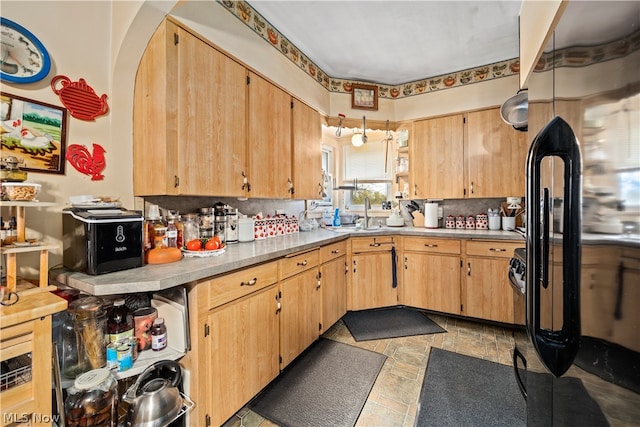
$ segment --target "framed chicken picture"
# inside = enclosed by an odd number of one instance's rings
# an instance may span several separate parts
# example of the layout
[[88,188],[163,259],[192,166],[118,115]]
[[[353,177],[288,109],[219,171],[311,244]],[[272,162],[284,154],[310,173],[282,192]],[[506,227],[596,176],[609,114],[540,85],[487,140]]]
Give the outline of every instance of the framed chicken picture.
[[0,154],[2,158],[11,156],[17,158],[22,170],[34,172],[65,174],[65,162],[67,112],[64,108],[12,95],[4,92],[0,92],[0,127],[1,147]]

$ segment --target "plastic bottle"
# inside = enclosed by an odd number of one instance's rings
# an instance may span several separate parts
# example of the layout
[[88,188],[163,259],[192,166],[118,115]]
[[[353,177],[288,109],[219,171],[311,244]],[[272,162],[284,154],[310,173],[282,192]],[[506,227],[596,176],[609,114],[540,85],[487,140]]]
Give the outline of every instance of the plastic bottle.
[[167,347],[168,342],[167,339],[167,331],[166,326],[164,322],[164,318],[159,317],[154,320],[153,325],[151,329],[151,333],[152,345],[151,347],[153,351],[158,351],[162,350]]
[[144,226],[144,247],[145,259],[146,259],[147,252],[155,247],[156,229],[158,227],[163,227],[158,205],[149,205],[147,216]]
[[109,342],[113,343],[119,341],[134,337],[134,326],[135,326],[132,312],[126,307],[124,298],[114,300],[113,307],[109,313],[107,321],[107,332],[109,336]]
[[167,217],[166,240],[166,246],[174,248],[178,247],[178,229],[176,223],[176,217],[168,213]]
[[341,227],[341,221],[340,217],[339,208],[336,208],[334,214],[333,223],[333,227]]

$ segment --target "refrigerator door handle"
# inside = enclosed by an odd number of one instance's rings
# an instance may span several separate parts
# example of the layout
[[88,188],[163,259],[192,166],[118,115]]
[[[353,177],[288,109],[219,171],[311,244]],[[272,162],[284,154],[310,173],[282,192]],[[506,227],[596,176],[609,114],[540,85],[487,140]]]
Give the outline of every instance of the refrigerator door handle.
[[570,126],[561,117],[554,117],[535,138],[531,145],[527,159],[527,178],[526,199],[532,201],[541,200],[542,160],[546,157],[559,157],[564,164],[564,187],[563,236],[557,237],[562,239],[562,283],[553,282],[553,286],[562,286],[562,328],[558,330],[542,329],[541,324],[541,285],[548,285],[549,251],[551,239],[555,241],[556,237],[551,234],[548,212],[550,207],[549,190],[545,187],[541,210],[534,209],[527,217],[527,270],[532,274],[527,274],[527,327],[535,348],[541,360],[553,375],[558,377],[564,374],[573,362],[579,348],[580,332],[580,291],[581,201],[581,156],[578,142]]
[[513,363],[515,378],[521,393],[526,402],[527,398],[527,392],[526,387],[522,379],[518,365],[518,359],[522,361],[522,365],[525,372],[527,367],[527,362],[523,354],[519,351],[516,346],[513,351]]

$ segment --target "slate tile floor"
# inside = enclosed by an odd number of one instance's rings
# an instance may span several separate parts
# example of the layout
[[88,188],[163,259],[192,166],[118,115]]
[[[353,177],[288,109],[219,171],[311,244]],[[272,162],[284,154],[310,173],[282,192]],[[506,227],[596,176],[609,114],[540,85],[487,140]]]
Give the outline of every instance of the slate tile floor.
[[[429,317],[445,329],[447,333],[434,334],[361,342],[356,343],[343,322],[339,321],[325,333],[323,337],[385,354],[388,357],[373,387],[355,427],[392,427],[413,426],[417,410],[417,404],[426,368],[430,347],[436,347],[504,364],[511,365],[511,351],[514,345],[511,329],[455,318],[430,314]],[[277,425],[244,407],[223,426],[225,427],[273,427]]]

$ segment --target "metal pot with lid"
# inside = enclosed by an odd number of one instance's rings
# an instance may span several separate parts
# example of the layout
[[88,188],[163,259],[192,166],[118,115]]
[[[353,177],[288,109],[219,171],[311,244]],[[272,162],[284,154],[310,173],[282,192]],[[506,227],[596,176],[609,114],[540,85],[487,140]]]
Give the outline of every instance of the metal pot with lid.
[[194,403],[178,390],[181,380],[181,368],[177,362],[169,360],[164,360],[154,363],[145,370],[123,396],[123,401],[129,405],[128,414],[128,425],[140,427],[162,427],[168,425],[193,408]]

